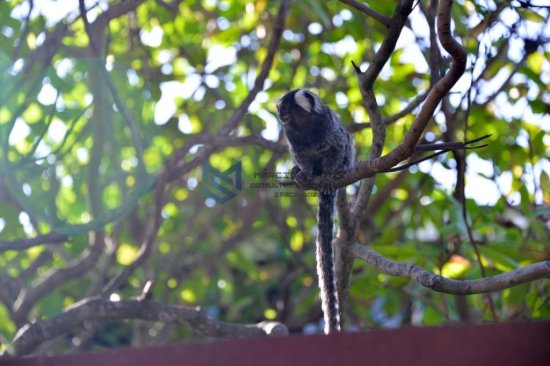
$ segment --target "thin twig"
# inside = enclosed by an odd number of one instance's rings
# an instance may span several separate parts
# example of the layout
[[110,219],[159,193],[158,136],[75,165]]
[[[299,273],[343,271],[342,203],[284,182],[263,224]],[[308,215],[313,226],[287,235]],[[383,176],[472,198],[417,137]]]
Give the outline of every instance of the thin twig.
[[394,172],[403,170],[427,160],[433,159],[433,158],[446,153],[455,149],[467,150],[483,148],[489,145],[479,145],[481,146],[469,147],[464,147],[466,146],[450,149],[445,149],[429,155],[409,163],[392,168],[385,171],[383,172]]
[[[397,113],[390,116],[382,117],[382,121],[386,126],[396,122],[402,118],[408,115],[424,101],[429,93],[429,89],[424,92],[412,100],[404,109]],[[360,131],[366,128],[371,128],[372,126],[370,122],[360,122],[351,124],[348,129],[351,132],[355,132]]]
[[[472,140],[468,140],[464,142],[448,142],[429,144],[420,144],[415,147],[415,151],[428,151],[437,150],[450,149],[448,150],[460,149],[466,146],[483,140],[492,136],[492,134],[488,134],[481,137]],[[475,148],[482,147],[479,146]]]
[[366,15],[374,19],[382,24],[387,28],[389,28],[391,24],[391,19],[379,13],[365,5],[357,1],[353,0],[338,0],[341,2],[351,6],[356,9],[360,11]]

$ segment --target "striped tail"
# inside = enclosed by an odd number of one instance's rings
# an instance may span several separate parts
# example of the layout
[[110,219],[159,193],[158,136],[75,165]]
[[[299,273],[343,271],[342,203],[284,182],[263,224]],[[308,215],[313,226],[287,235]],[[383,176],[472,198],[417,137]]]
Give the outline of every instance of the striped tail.
[[329,193],[320,193],[318,212],[318,234],[316,244],[316,254],[317,270],[322,307],[324,316],[325,328],[325,333],[327,334],[336,332],[340,330],[339,306],[336,285],[332,245],[334,208],[336,195],[336,190]]

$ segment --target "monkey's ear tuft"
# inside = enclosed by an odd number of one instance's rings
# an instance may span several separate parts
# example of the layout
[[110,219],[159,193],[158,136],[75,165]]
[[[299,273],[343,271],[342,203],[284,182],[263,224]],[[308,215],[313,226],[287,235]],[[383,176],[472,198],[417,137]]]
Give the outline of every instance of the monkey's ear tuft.
[[315,98],[307,91],[303,89],[299,89],[295,94],[294,97],[296,104],[309,113],[311,113],[315,106]]

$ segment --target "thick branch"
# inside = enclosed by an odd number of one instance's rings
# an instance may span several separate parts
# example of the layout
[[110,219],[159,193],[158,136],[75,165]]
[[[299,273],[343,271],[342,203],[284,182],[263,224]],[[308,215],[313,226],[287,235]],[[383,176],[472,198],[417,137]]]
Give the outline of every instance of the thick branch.
[[387,259],[373,250],[356,243],[352,246],[351,250],[354,257],[361,259],[372,265],[379,271],[388,275],[404,277],[417,282],[423,286],[439,292],[461,295],[484,293],[501,290],[540,279],[550,278],[550,261],[545,261],[536,263],[498,275],[475,280],[458,280],[450,279],[428,272],[413,264],[395,262]]
[[212,319],[199,309],[185,306],[170,306],[154,300],[124,300],[115,302],[102,298],[91,298],[80,301],[61,313],[46,320],[42,320],[26,325],[18,331],[12,345],[14,355],[18,356],[30,354],[41,343],[72,331],[86,321],[137,319],[182,324],[192,328],[194,332],[207,336],[216,337],[240,337],[270,335],[284,335],[289,332],[284,325],[274,322],[263,322],[256,324],[242,325],[223,322]]

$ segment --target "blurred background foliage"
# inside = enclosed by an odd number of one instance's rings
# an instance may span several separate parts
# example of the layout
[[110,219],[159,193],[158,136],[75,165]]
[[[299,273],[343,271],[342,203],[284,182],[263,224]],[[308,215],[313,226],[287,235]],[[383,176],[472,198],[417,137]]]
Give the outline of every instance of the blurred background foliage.
[[[27,320],[50,317],[83,298],[100,293],[104,285],[134,260],[150,225],[154,202],[152,188],[166,161],[198,134],[215,134],[246,97],[264,60],[279,1],[143,1],[136,10],[112,17],[106,26],[101,58],[94,57],[76,1],[0,1],[0,239],[2,243],[54,233],[68,237],[66,241],[0,252],[0,333],[4,347]],[[318,332],[321,315],[314,269],[315,198],[277,197],[282,188],[258,189],[260,171],[287,172],[292,165],[287,152],[243,143],[200,157],[201,145],[192,147],[183,162],[208,162],[222,171],[241,160],[244,185],[237,197],[220,206],[204,192],[201,165],[171,182],[163,204],[161,226],[152,252],[115,294],[125,299],[139,294],[146,280],[154,279],[153,297],[167,303],[199,306],[219,320],[243,323],[274,319],[286,323],[293,332]],[[523,7],[519,2],[458,1],[453,6],[454,31],[468,51],[468,70],[445,103],[450,113],[439,109],[425,134],[425,141],[462,140],[492,134],[487,148],[467,153],[466,195],[468,215],[488,276],[550,258],[549,235],[550,58],[548,9]],[[317,91],[323,100],[338,112],[346,126],[367,121],[351,60],[365,68],[385,36],[385,27],[343,3],[308,0],[293,3],[274,64],[263,92],[259,93],[236,130],[236,136],[254,136],[284,144],[273,105],[289,89],[306,86]],[[456,183],[456,162],[450,153],[400,173],[380,174],[357,240],[393,260],[413,262],[427,270],[457,279],[478,279],[482,273],[467,235],[461,206],[452,194]],[[494,319],[482,295],[463,297],[435,293],[407,280],[383,275],[357,260],[352,281],[347,325],[352,329],[446,324],[465,321],[482,322]],[[421,0],[412,14],[395,51],[374,87],[384,116],[396,114],[430,86],[429,34],[424,12],[429,3]],[[189,338],[192,331],[172,324],[122,323],[89,324],[47,346],[54,350],[84,349],[125,344],[150,344]],[[541,280],[491,294],[499,321],[550,318],[548,281]],[[12,308],[20,293],[57,269],[73,266],[90,250],[95,231],[105,232],[105,242],[89,265],[41,295],[23,319],[13,320]],[[414,112],[388,126],[385,154],[399,143],[414,118]],[[129,124],[97,68],[98,62],[107,69],[117,93],[136,124]],[[354,132],[359,160],[366,159],[372,134],[369,128]],[[86,1],[90,22],[109,11],[111,1]],[[374,10],[391,17],[396,2],[365,1]],[[347,188],[352,196],[357,185]]]

